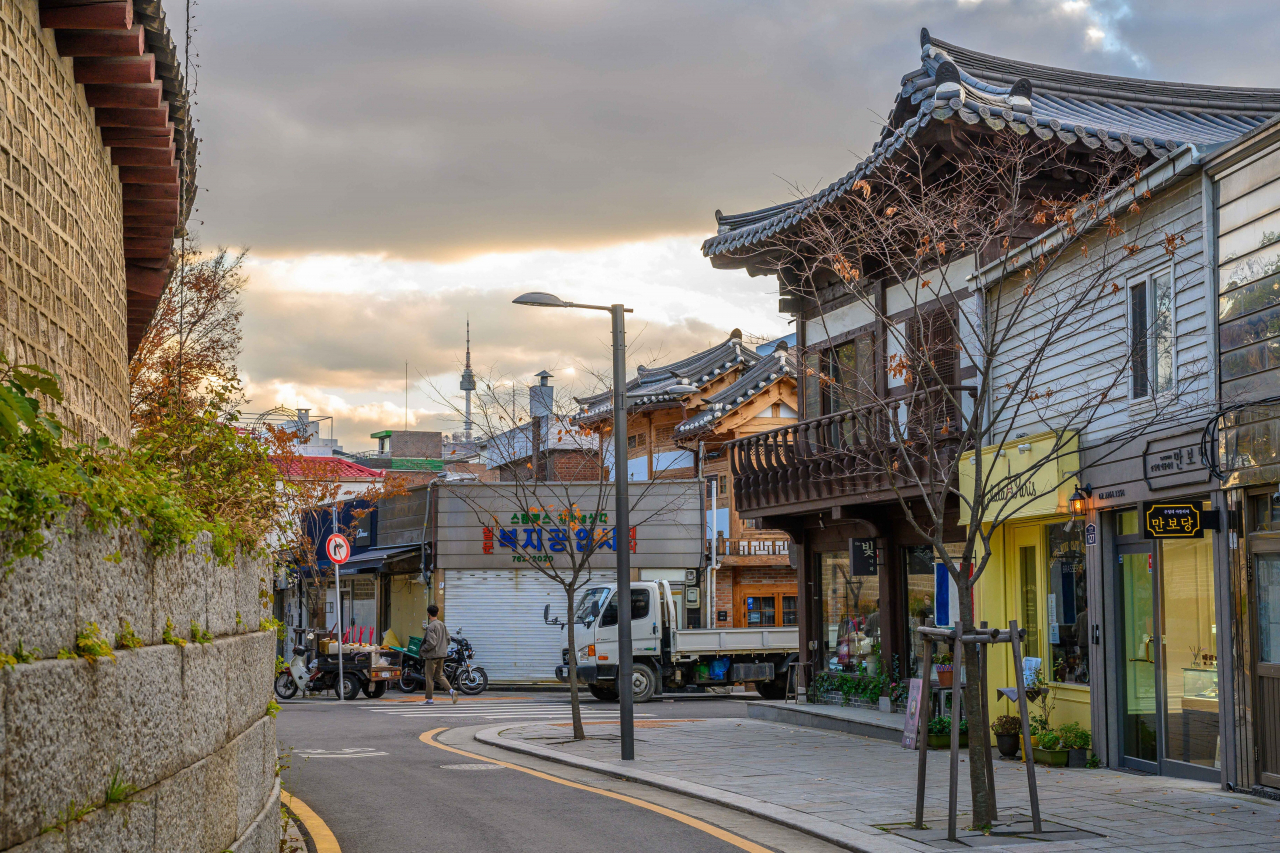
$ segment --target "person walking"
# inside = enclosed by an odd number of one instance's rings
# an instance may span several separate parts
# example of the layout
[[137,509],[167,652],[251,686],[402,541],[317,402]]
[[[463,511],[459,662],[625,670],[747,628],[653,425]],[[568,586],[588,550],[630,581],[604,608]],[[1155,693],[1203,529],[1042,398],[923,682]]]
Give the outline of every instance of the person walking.
[[457,694],[444,675],[444,661],[447,656],[450,636],[446,626],[438,617],[439,607],[432,603],[427,609],[429,620],[420,653],[423,657],[426,699],[420,705],[434,705],[434,687],[438,684],[443,689],[447,690],[454,704],[458,702]]

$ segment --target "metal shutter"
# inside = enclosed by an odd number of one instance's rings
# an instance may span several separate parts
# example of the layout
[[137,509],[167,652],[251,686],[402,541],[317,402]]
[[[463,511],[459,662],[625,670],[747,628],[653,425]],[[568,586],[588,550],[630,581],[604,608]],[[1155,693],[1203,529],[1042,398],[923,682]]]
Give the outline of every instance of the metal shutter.
[[543,623],[543,609],[548,603],[563,621],[565,606],[562,588],[536,570],[444,570],[445,587],[443,617],[450,632],[462,634],[475,647],[474,663],[484,667],[492,682],[555,682],[555,668],[561,661],[561,651],[566,641],[565,629]]

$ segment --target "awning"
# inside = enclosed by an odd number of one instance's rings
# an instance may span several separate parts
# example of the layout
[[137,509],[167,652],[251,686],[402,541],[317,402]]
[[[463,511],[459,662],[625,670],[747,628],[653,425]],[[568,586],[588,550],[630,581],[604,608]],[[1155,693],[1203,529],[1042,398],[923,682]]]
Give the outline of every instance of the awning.
[[341,566],[340,572],[342,576],[379,572],[386,563],[405,556],[420,554],[422,546],[418,545],[401,546],[370,549],[351,557],[346,563]]

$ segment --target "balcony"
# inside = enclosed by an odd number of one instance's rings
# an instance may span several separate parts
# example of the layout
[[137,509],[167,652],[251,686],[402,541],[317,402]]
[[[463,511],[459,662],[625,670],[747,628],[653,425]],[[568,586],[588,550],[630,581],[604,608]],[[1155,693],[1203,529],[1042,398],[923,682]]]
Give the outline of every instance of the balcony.
[[[919,493],[917,482],[942,481],[944,472],[952,472],[960,448],[952,400],[974,389],[953,386],[944,401],[937,388],[812,419],[732,441],[728,445],[737,510],[751,518],[769,514],[815,511],[833,506],[896,500],[899,494]],[[895,438],[904,434],[912,446],[902,449],[900,459],[910,462],[916,470],[905,475],[888,471],[883,461],[899,452]],[[926,459],[932,457],[935,470],[930,477]]]
[[789,539],[783,538],[779,539],[775,533],[768,538],[718,539],[707,543],[708,551],[714,548],[716,556],[715,564],[729,566],[767,566],[788,564]]

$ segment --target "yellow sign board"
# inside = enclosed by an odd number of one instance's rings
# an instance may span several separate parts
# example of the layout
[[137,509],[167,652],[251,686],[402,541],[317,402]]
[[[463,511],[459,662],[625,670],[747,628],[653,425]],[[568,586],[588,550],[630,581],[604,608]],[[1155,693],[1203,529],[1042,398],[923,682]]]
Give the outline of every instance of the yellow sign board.
[[[1068,513],[1068,500],[1075,487],[1075,476],[1079,469],[1078,437],[1075,433],[1065,437],[1053,432],[1045,432],[981,449],[982,480],[986,483],[984,522]],[[960,457],[958,480],[961,493],[960,525],[971,524],[971,508],[978,468],[976,451],[968,451]]]

